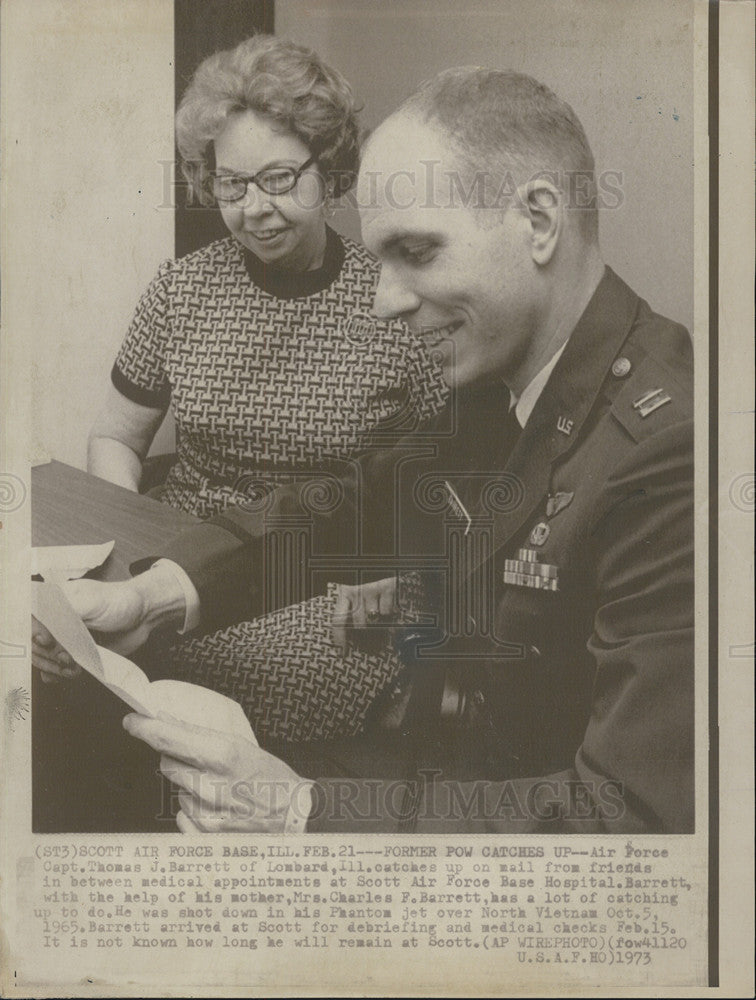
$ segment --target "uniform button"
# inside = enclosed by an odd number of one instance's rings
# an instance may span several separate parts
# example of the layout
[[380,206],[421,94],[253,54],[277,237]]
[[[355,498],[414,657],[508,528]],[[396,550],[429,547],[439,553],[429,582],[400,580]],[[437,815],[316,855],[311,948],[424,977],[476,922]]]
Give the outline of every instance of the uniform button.
[[532,644],[529,648],[529,652],[532,658],[537,659],[541,657],[541,653],[538,647]]
[[613,375],[619,378],[623,378],[628,375],[632,368],[632,364],[628,358],[623,356],[616,359],[612,366],[612,371]]
[[485,698],[482,691],[477,689],[472,692],[471,697],[473,704],[479,707],[483,705],[485,701]]

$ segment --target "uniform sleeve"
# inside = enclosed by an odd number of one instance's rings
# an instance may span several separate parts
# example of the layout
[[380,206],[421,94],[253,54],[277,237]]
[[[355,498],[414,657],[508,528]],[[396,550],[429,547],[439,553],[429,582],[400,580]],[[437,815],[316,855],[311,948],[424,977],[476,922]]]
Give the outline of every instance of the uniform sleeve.
[[694,828],[693,464],[691,426],[675,425],[644,441],[609,475],[595,510],[592,538],[598,605],[588,646],[596,664],[590,717],[573,767],[557,773],[503,782],[409,782],[404,794],[390,784],[342,788],[343,781],[319,781],[311,830],[409,830],[425,832],[526,833],[690,833]]
[[[174,561],[187,573],[200,598],[200,627],[205,631],[216,629],[275,610],[265,605],[266,575],[273,573],[268,539],[279,529],[286,531],[291,522],[310,525],[308,550],[312,556],[329,555],[328,579],[332,582],[355,583],[355,557],[361,540],[362,552],[383,561],[373,574],[362,572],[361,581],[384,578],[394,562],[398,544],[394,539],[393,488],[396,466],[408,453],[400,448],[374,449],[353,460],[334,462],[330,473],[278,487],[261,505],[235,506],[177,535],[156,555]],[[407,450],[413,441],[407,437]]]
[[[344,462],[338,465],[341,475],[322,478],[317,477],[278,487],[261,506],[235,506],[179,534],[158,554],[176,563],[185,571],[198,593],[200,602],[200,624],[203,631],[218,629],[275,610],[266,605],[266,575],[271,573],[271,555],[266,542],[278,529],[285,531],[292,520],[311,524],[310,549],[313,554],[324,553],[348,557],[355,552],[355,527],[358,523],[358,501],[361,473],[356,463]],[[335,566],[330,579],[338,579],[338,573]],[[317,511],[313,517],[313,502]]]
[[167,406],[171,390],[165,367],[165,348],[168,329],[168,286],[173,265],[169,260],[160,266],[157,274],[141,297],[111,372],[111,379],[116,389],[123,395],[137,404],[159,408]]

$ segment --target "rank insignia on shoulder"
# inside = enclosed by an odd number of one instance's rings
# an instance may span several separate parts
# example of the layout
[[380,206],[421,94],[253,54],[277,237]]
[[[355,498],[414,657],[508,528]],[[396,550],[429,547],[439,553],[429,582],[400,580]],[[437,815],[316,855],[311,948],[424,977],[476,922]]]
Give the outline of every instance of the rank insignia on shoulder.
[[558,567],[538,561],[538,554],[534,549],[522,548],[518,550],[516,559],[505,559],[502,579],[505,584],[530,588],[554,591],[558,591]]
[[665,390],[660,388],[645,393],[632,403],[633,408],[638,411],[641,418],[645,418],[662,406],[670,402],[672,397],[668,395]]
[[570,504],[574,497],[574,492],[559,492],[547,498],[546,514],[548,518],[553,518]]

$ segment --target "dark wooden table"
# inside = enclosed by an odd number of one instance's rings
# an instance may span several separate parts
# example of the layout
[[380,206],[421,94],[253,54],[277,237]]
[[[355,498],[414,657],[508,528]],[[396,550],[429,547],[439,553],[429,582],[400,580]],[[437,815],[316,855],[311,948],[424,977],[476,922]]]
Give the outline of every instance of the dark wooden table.
[[149,497],[132,492],[57,461],[32,468],[32,544],[36,546],[102,543],[114,539],[116,543],[113,551],[97,574],[97,579],[110,580],[126,579],[129,575],[129,565],[137,559],[156,554],[169,539],[199,521],[192,515],[176,510]]
[[[66,682],[45,685],[33,670],[32,779],[33,829],[37,832],[177,832],[172,816],[176,806],[169,785],[159,777],[157,755],[143,744],[129,737],[120,726],[128,707],[87,674]],[[32,469],[32,545],[54,545],[100,543],[115,539],[115,548],[101,568],[89,575],[108,582],[129,578],[129,564],[140,558],[159,554],[164,543],[184,529],[197,523],[197,519],[153,500],[111,484],[59,462],[55,461]],[[150,673],[148,660],[143,656],[137,662]]]

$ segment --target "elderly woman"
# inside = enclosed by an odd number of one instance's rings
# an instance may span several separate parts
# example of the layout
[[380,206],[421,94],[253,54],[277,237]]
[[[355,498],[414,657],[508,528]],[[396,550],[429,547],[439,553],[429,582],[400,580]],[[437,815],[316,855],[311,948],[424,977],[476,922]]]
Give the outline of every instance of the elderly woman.
[[90,434],[88,471],[130,489],[139,490],[144,458],[169,405],[176,422],[178,458],[159,494],[162,501],[205,519],[246,498],[248,490],[275,485],[282,474],[324,469],[330,460],[347,458],[364,445],[366,434],[379,423],[407,429],[438,411],[447,393],[438,368],[403,324],[374,322],[371,313],[378,266],[362,246],[339,235],[325,223],[334,200],[354,183],[358,153],[358,127],[353,96],[346,80],[306,48],[262,34],[206,59],[194,74],[176,115],[176,134],[184,173],[196,198],[204,204],[216,202],[230,235],[181,259],[164,263],[142,298],[114,364],[108,399]]

